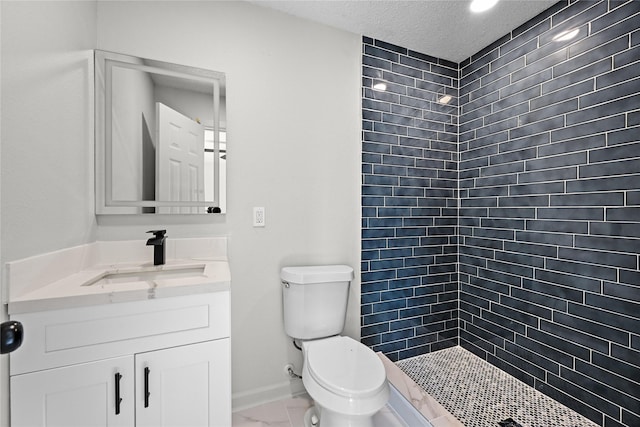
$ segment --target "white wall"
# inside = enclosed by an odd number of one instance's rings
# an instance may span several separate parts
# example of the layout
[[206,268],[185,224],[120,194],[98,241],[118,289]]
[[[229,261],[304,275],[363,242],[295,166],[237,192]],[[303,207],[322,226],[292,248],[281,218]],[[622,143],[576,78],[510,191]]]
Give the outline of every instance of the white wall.
[[[100,239],[135,238],[142,240],[150,224],[166,225],[169,236],[208,235],[228,234],[232,277],[232,325],[233,387],[236,406],[290,392],[290,383],[283,373],[283,366],[290,360],[300,367],[300,357],[283,332],[279,270],[283,265],[313,263],[347,263],[359,270],[360,195],[360,36],[325,27],[242,2],[99,2],[97,48],[225,72],[227,81],[228,145],[228,214],[225,219],[208,217],[167,222],[167,218],[135,219],[100,219],[98,234]],[[354,284],[347,331],[359,339],[359,279]],[[267,227],[259,230],[251,226],[252,206],[265,206]]]
[[[290,385],[283,373],[284,364],[292,360],[300,368],[300,358],[283,332],[279,269],[286,264],[349,263],[359,273],[360,179],[360,37],[241,2],[97,2],[97,43],[94,38],[96,18],[93,2],[2,2],[2,215],[2,262],[98,239],[139,239],[143,245],[146,231],[155,226],[166,226],[169,237],[228,235],[232,275],[233,372],[235,404],[244,404],[290,392]],[[123,216],[94,219],[93,213],[93,167],[90,64],[87,50],[92,47],[227,72],[228,92],[228,215],[211,217]],[[352,336],[359,337],[359,278],[352,289],[347,331]],[[251,228],[252,206],[265,206],[267,228]]]
[[4,262],[96,240],[96,222],[93,213],[93,97],[92,50],[95,43],[95,5],[91,2],[29,2],[3,1],[2,6],[2,155],[2,254]]
[[[95,4],[91,2],[33,2],[1,1],[0,5],[1,51],[1,140],[0,193],[1,266],[8,261],[58,249],[94,241],[97,227],[93,210],[93,179],[92,54],[96,35]],[[0,356],[0,425],[8,425],[7,356]],[[2,304],[0,320],[6,319],[6,306]]]

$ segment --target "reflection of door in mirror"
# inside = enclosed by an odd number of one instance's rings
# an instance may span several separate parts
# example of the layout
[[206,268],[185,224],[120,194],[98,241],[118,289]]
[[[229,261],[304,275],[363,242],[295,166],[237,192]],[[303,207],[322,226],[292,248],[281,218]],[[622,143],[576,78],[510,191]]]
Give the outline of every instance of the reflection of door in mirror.
[[[181,214],[226,212],[226,139],[226,86],[224,73],[110,52],[96,51],[95,59],[96,115],[96,214],[145,214],[150,213]],[[161,103],[174,113],[159,125],[156,103]],[[173,141],[158,143],[161,128],[163,139]]]
[[219,206],[222,212],[226,212],[226,169],[227,147],[226,130],[220,130],[218,133],[219,137],[217,154],[218,158],[218,169],[216,174],[216,163],[214,157],[216,154],[214,129],[210,127],[205,127],[205,144],[204,142],[205,152],[205,200],[215,200],[214,186],[208,186],[206,183],[216,182],[219,190]]
[[[204,126],[159,102],[156,103],[157,131],[156,164],[156,201],[204,201]],[[157,213],[197,213],[199,208],[193,207],[159,207]]]

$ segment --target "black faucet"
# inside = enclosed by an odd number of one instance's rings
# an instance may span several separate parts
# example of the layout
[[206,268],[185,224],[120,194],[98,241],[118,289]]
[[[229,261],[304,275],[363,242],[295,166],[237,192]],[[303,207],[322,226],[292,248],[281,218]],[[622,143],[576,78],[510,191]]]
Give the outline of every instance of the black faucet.
[[154,237],[148,239],[146,244],[147,246],[151,245],[154,246],[154,265],[161,265],[165,264],[165,257],[166,253],[165,242],[167,236],[165,234],[167,230],[152,230],[147,233],[153,233]]

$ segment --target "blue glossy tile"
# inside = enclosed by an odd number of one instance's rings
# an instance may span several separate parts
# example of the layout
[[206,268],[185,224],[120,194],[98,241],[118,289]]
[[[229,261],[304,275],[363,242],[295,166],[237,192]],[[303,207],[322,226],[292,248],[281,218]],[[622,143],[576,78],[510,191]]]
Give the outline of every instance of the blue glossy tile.
[[[511,62],[523,57],[534,50],[538,47],[538,40],[535,38],[533,33],[528,33],[524,35],[516,38],[511,41],[500,46],[500,56],[491,63],[492,70],[500,68]],[[548,21],[539,24],[539,28],[548,27]],[[524,37],[529,40],[523,43]]]
[[513,72],[512,75],[512,81],[517,81],[544,70],[552,67],[568,59],[568,49],[561,49],[534,62],[530,56],[534,56],[535,51],[526,56],[527,63],[526,67]]
[[567,125],[571,125],[579,123],[583,123],[587,121],[599,118],[604,116],[624,113],[636,107],[640,101],[640,93],[631,96],[619,99],[614,99],[613,101],[601,104],[579,111],[567,114]]
[[640,44],[640,30],[637,30],[632,33],[631,34],[631,46],[636,46]]
[[[636,174],[640,165],[640,159],[634,158],[634,159],[614,161],[615,162],[598,163],[579,167],[579,178],[590,178],[605,177],[598,180],[586,180],[570,181],[571,186],[579,191],[588,191],[589,188],[600,190],[615,190],[619,189],[624,190],[635,190],[637,187]],[[617,175],[628,175],[626,176],[615,176]]]
[[397,311],[386,311],[388,312],[377,313],[363,316],[363,325],[370,325],[378,323],[384,323],[398,318],[398,314]]
[[418,78],[422,78],[422,71],[416,68],[411,67],[402,65],[401,64],[393,63],[391,69],[394,73],[405,76],[409,77]]
[[[541,87],[537,85],[523,91],[510,96],[504,97],[497,100],[493,104],[493,111],[495,112],[506,109],[510,109],[514,106],[528,101],[533,102],[534,99],[540,96]],[[534,109],[533,104],[531,104],[531,108]]]
[[559,25],[568,21],[579,19],[580,24],[596,17],[598,16],[591,13],[583,13],[586,9],[590,8],[599,3],[600,8],[598,12],[603,13],[607,10],[606,0],[604,2],[601,0],[587,2],[583,1],[579,2],[572,0],[568,1],[565,1],[558,4],[559,8],[551,16],[553,26],[556,27]]
[[637,220],[632,222],[624,223],[620,222],[612,223],[606,223],[594,224],[592,234],[597,235],[610,236],[629,239],[630,238],[636,238],[640,237],[640,232]]
[[538,147],[538,155],[541,157],[551,156],[561,154],[570,153],[592,148],[603,147],[606,145],[606,136],[604,133],[597,135],[588,135],[586,136],[545,145]]
[[[630,80],[640,78],[640,73],[635,65],[628,65],[611,71],[596,78],[596,88],[600,89]],[[631,82],[629,88],[628,92],[624,92],[624,94],[628,94],[637,92],[638,86],[634,86]]]
[[[635,1],[631,1],[607,14],[604,14],[591,22],[592,31],[597,32],[614,24],[621,22],[625,22],[626,19],[632,16],[640,11],[640,4]],[[638,26],[630,25],[627,32],[631,32],[638,28]]]
[[[587,38],[570,46],[570,56],[574,57],[579,55],[593,58],[602,57],[609,57],[628,48],[628,39],[629,25],[638,25],[638,17],[633,19],[619,23],[610,27],[603,31],[597,33],[593,33]],[[588,55],[581,55],[587,51]]]
[[[640,91],[640,77],[633,80],[626,81],[622,83],[600,89],[593,93],[584,95],[580,97],[580,102],[581,108],[587,107],[622,98],[628,96],[638,94]],[[626,70],[621,68],[619,71]]]
[[[457,65],[367,39],[369,44],[387,51],[377,60],[388,61],[389,52],[400,56],[390,67],[398,77],[393,83],[407,85],[406,94],[377,94],[365,87],[364,160],[371,162],[363,177],[363,196],[386,195],[385,202],[402,204],[416,197],[418,207],[367,206],[363,211],[366,229],[388,228],[396,234],[380,248],[374,238],[363,254],[363,274],[369,274],[371,268],[392,268],[395,278],[372,277],[371,286],[392,288],[371,292],[371,301],[363,303],[366,317],[377,303],[384,310],[407,305],[399,319],[377,320],[384,327],[363,336],[394,359],[445,347],[459,340],[526,382],[534,379],[539,388],[592,418],[613,419],[614,412],[624,417],[633,401],[622,399],[613,386],[586,393],[575,388],[584,373],[559,375],[560,366],[574,367],[576,360],[585,360],[584,371],[608,362],[619,375],[630,356],[640,351],[640,338],[631,313],[638,312],[638,303],[631,302],[639,279],[637,249],[640,197],[636,131],[640,121],[635,51],[640,39],[633,10],[635,2],[561,2],[460,64],[460,81]],[[433,90],[443,84],[459,88],[459,108],[451,112],[432,104]],[[557,31],[575,25],[585,29],[590,24],[592,31],[562,45],[550,41]],[[388,63],[372,61],[378,66],[363,64],[364,85],[388,69]],[[611,358],[590,360],[592,352],[610,351],[618,353]],[[409,87],[419,71],[425,82]],[[422,295],[425,284],[440,286]],[[399,116],[420,120],[417,127]],[[411,289],[412,294],[380,293]],[[554,370],[545,379],[540,370]],[[415,338],[404,331],[415,327]],[[384,168],[372,167],[382,158]],[[376,124],[401,125],[394,129]],[[601,401],[609,402],[594,410]]]
[[412,67],[416,69],[424,71],[425,70],[430,70],[431,67],[429,62],[418,58],[401,55],[399,58],[399,64],[406,66]]
[[391,70],[391,65],[392,63],[388,60],[374,57],[370,56],[363,56],[363,63],[364,65],[380,69],[387,70]]
[[551,132],[551,138],[553,142],[576,138],[590,135],[607,131],[615,130],[624,128],[626,123],[625,116],[621,114],[620,115],[578,124],[562,129],[555,130]]
[[[520,138],[561,128],[563,127],[565,122],[563,116],[558,116],[524,125],[512,128],[509,134],[511,138]],[[548,111],[540,113],[541,115],[550,113]],[[552,134],[552,141],[553,139],[553,132]]]
[[398,103],[401,95],[390,92],[382,92],[374,90],[370,88],[363,88],[364,95],[363,99],[370,99],[394,103]]
[[372,304],[372,313],[379,313],[389,311],[394,311],[406,307],[406,300],[394,300],[380,303],[376,303]]
[[542,89],[543,96],[537,97],[531,100],[531,108],[536,109],[540,108],[575,97],[586,94],[594,90],[594,82],[589,80],[569,86],[561,86],[562,89],[551,92],[551,90],[556,88],[553,81],[543,84]]
[[627,194],[627,204],[630,205],[640,205],[640,190],[636,190],[638,191],[629,191]]
[[[620,331],[636,330],[640,324],[640,320],[619,315],[608,312],[604,312],[595,308],[575,303],[570,302],[568,312],[583,319],[598,319],[598,322],[616,329]],[[619,359],[625,360],[625,357],[633,357],[636,352],[620,345],[612,343],[612,354]],[[627,362],[634,363],[632,359],[628,359]],[[628,341],[622,344],[626,345]]]
[[[375,39],[373,42],[374,45],[383,49],[390,51],[396,52],[400,54],[407,54],[407,49],[396,45],[379,40]],[[396,61],[397,63],[397,58]]]
[[366,120],[377,121],[381,121],[382,119],[382,113],[378,111],[364,110],[363,108],[362,115],[363,119]]
[[[547,181],[569,180],[577,178],[577,167],[572,167],[568,168],[560,168],[548,170],[542,170],[535,172],[526,172],[519,175],[519,182],[524,183],[533,183]],[[539,198],[532,201],[539,200],[533,204],[540,206],[544,206],[548,205],[548,199]],[[501,198],[501,206],[505,206]]]
[[[459,70],[457,65],[446,61],[443,65],[439,65],[431,64],[431,72],[434,73],[450,77],[456,79],[459,77]],[[443,61],[438,61],[441,62]]]
[[634,425],[640,425],[640,415],[637,415],[626,410],[622,410],[622,421],[625,425],[629,426]]
[[[396,52],[382,48],[369,45],[365,45],[364,52],[365,56],[368,55],[374,58],[382,59],[397,63],[399,60],[399,54]],[[380,44],[376,43],[378,46]],[[368,63],[364,65],[369,65]]]
[[499,52],[497,47],[500,44],[498,40],[496,45],[493,44],[484,49],[473,56],[470,64],[464,67],[460,68],[460,76],[464,77],[481,68],[485,66],[494,60],[499,57]]

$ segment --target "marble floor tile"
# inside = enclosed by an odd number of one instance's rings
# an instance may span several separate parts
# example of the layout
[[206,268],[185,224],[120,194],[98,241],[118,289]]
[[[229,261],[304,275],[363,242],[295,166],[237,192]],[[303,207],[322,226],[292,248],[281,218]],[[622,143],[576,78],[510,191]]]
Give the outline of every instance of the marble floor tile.
[[[232,417],[232,427],[304,427],[304,415],[313,402],[307,395],[303,395],[297,397],[264,404],[234,413]],[[407,427],[388,406],[378,412],[374,417],[374,427]]]
[[306,395],[302,395],[294,398],[285,400],[284,405],[292,427],[304,427],[304,416],[308,408],[313,405],[313,401],[310,397]]
[[307,408],[312,404],[311,399],[305,396],[301,396],[267,403],[240,411],[232,413],[232,427],[304,427],[304,414]]

